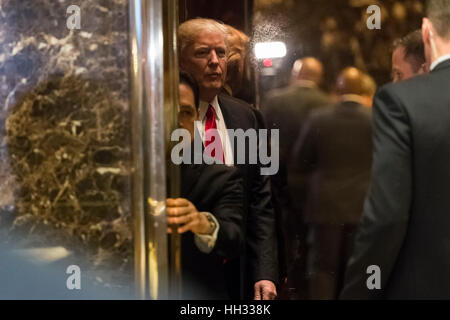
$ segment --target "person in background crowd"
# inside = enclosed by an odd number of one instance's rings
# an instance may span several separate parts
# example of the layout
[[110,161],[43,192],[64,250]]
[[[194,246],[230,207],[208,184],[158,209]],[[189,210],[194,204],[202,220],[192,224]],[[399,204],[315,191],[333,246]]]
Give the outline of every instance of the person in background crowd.
[[247,35],[229,25],[225,25],[228,32],[228,39],[229,47],[227,65],[227,74],[226,81],[223,88],[230,96],[234,96],[241,91],[246,78],[248,78],[247,74],[248,70],[249,39]]
[[399,82],[410,78],[416,75],[428,72],[428,67],[425,60],[424,44],[423,43],[421,30],[417,30],[410,33],[404,37],[396,40],[393,45],[392,62],[392,74],[393,82]]
[[256,75],[251,73],[250,54],[250,39],[245,33],[229,25],[223,25],[227,28],[228,38],[228,45],[229,47],[227,65],[227,75],[226,82],[223,88],[223,92],[242,100],[256,107],[255,84],[253,77]]
[[312,113],[308,119],[294,149],[295,155],[294,159],[299,171],[307,177],[307,199],[304,209],[305,220],[308,225],[308,253],[309,299],[336,299],[343,283],[345,265],[351,253],[354,236],[362,211],[365,194],[369,183],[372,151],[371,134],[371,112],[363,104],[363,72],[351,67],[343,70],[337,79],[337,88],[341,103],[332,108],[321,109]]
[[[210,129],[217,129],[221,138],[218,144],[222,149],[218,154],[223,156],[216,159],[230,166],[236,165],[242,175],[244,183],[244,216],[245,252],[239,259],[228,260],[226,264],[229,284],[234,288],[232,298],[274,299],[277,295],[276,286],[278,275],[277,250],[277,243],[275,229],[275,218],[271,198],[270,180],[268,176],[262,176],[260,172],[261,164],[249,164],[248,160],[250,149],[247,141],[245,155],[248,161],[244,164],[237,164],[237,155],[231,146],[238,143],[231,144],[227,129],[258,129],[259,125],[254,113],[247,103],[224,94],[220,94],[225,84],[227,72],[227,61],[229,48],[228,37],[228,31],[224,25],[213,20],[197,18],[182,23],[179,28],[179,49],[180,69],[192,74],[200,86],[199,131],[205,145],[212,142],[206,138]],[[210,156],[216,157],[215,153]]]
[[365,203],[361,225],[356,238],[355,247],[347,269],[344,289],[341,294],[341,299],[450,299],[450,249],[448,245],[450,222],[450,199],[448,195],[450,188],[450,168],[448,164],[450,157],[450,94],[448,89],[450,76],[450,0],[429,0],[426,5],[426,14],[422,24],[422,34],[427,62],[430,66],[430,72],[399,83],[386,85],[377,92],[374,101],[374,145],[372,181]]
[[362,77],[362,95],[363,99],[362,104],[367,107],[371,108],[373,104],[373,98],[376,92],[377,88],[377,86],[375,80],[368,74],[363,74]]
[[322,63],[313,57],[306,57],[295,61],[292,70],[292,82],[289,87],[276,90],[268,94],[262,104],[262,112],[265,118],[268,129],[279,129],[280,137],[279,149],[280,153],[280,169],[273,179],[273,188],[274,195],[282,212],[280,222],[284,234],[285,262],[287,270],[287,285],[293,299],[305,297],[302,291],[305,287],[304,273],[305,237],[304,227],[302,227],[301,208],[305,193],[303,181],[288,168],[289,160],[295,140],[307,117],[312,110],[325,107],[331,103],[325,94],[319,88],[323,75]]
[[295,61],[292,72],[293,76],[292,83],[289,87],[270,92],[262,105],[262,111],[269,129],[280,129],[280,164],[286,164],[288,158],[293,144],[305,120],[313,109],[324,107],[331,104],[327,96],[319,88],[323,75],[323,68],[321,62],[312,57],[306,57]]
[[[243,212],[243,188],[242,181],[236,168],[218,164],[209,165],[203,164],[181,164],[181,192],[182,198],[166,200],[169,231],[176,228],[178,232],[182,234],[182,258],[181,262],[183,271],[183,299],[229,299],[230,295],[227,287],[223,259],[232,259],[238,257],[243,246],[243,235],[241,231]],[[199,90],[195,80],[183,72],[180,76],[179,93],[180,102],[179,119],[179,126],[189,131],[193,142],[194,136],[194,121],[198,118]]]

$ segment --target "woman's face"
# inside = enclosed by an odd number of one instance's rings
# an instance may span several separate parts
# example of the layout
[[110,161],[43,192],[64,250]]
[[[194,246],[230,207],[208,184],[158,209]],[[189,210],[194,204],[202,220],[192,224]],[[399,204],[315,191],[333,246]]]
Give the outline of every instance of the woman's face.
[[191,142],[194,138],[194,123],[197,119],[198,115],[197,109],[195,105],[195,101],[194,94],[192,90],[189,86],[184,84],[179,84],[179,94],[180,108],[178,116],[178,120],[180,128],[183,128],[189,131],[191,136]]

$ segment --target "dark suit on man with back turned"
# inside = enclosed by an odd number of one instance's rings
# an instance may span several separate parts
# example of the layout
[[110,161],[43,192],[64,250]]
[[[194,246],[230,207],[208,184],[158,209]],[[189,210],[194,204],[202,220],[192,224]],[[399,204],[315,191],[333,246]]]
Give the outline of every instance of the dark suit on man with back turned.
[[[345,287],[340,297],[344,299],[367,299],[372,298],[403,299],[450,299],[450,196],[450,92],[449,88],[450,70],[450,59],[437,65],[428,75],[423,75],[395,84],[389,84],[380,90],[374,99],[374,162],[370,192],[366,200],[361,228],[358,233],[354,251],[347,270]],[[369,290],[366,282],[373,272],[367,274],[367,268],[372,265],[379,266],[381,273],[381,288]]]
[[336,106],[315,112],[309,118],[299,139],[295,157],[299,171],[305,175],[308,188],[305,205],[303,209],[305,222],[308,226],[308,251],[309,299],[336,299],[342,285],[346,263],[351,253],[355,230],[359,222],[368,185],[370,176],[372,146],[371,141],[371,110],[353,100],[345,100]]
[[305,127],[294,151],[297,155],[295,159],[301,172],[308,175],[308,189],[304,211],[306,223],[327,224],[358,224],[361,214],[365,195],[369,183],[371,163],[372,143],[371,139],[372,129],[372,118],[370,109],[354,101],[345,101],[333,107],[314,112],[306,122]]
[[328,106],[332,103],[325,93],[319,89],[323,71],[320,61],[311,57],[306,57],[296,61],[292,69],[293,81],[288,87],[274,90],[262,99],[262,112],[265,118],[267,126],[270,130],[279,130],[279,137],[280,171],[272,177],[272,191],[274,195],[274,202],[280,226],[283,231],[283,238],[279,237],[279,241],[283,241],[279,246],[285,253],[279,257],[284,258],[283,264],[287,278],[286,288],[290,297],[296,299],[304,299],[306,286],[305,275],[305,259],[303,259],[306,249],[305,242],[305,225],[303,224],[301,208],[304,202],[304,197],[306,192],[304,182],[290,167],[293,146],[300,131],[311,111]]

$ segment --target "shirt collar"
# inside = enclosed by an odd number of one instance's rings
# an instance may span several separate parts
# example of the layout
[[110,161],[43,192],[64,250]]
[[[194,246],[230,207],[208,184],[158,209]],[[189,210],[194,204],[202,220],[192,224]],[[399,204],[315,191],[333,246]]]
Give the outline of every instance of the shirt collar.
[[446,54],[448,55],[444,55],[440,57],[433,62],[430,67],[430,71],[431,71],[437,67],[437,65],[445,61],[450,59],[450,54]]
[[362,96],[354,94],[345,94],[340,97],[341,102],[353,102],[361,104],[363,104],[364,100]]
[[294,84],[300,87],[307,88],[317,88],[317,84],[313,81],[309,80],[305,80],[301,79],[302,80],[296,80]]
[[215,116],[216,120],[220,120],[221,111],[220,113],[219,110],[218,96],[216,95],[210,103],[200,100],[199,113],[199,120],[202,121],[205,119],[206,115],[206,113],[210,104],[213,106],[215,112]]

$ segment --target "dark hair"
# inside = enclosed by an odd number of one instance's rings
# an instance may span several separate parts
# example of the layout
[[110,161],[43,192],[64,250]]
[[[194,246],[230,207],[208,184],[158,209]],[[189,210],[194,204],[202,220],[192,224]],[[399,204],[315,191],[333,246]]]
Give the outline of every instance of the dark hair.
[[425,55],[424,44],[422,38],[422,33],[420,29],[414,31],[399,39],[395,40],[393,46],[394,50],[400,47],[403,47],[405,52],[405,58],[412,64],[414,72],[417,72],[420,68],[425,62]]
[[426,16],[429,18],[437,32],[440,37],[449,39],[450,35],[450,0],[428,0],[426,6]]
[[199,87],[195,79],[189,74],[184,72],[180,72],[179,78],[179,82],[180,84],[184,84],[188,86],[192,89],[194,95],[195,107],[198,108],[199,106]]

